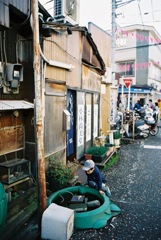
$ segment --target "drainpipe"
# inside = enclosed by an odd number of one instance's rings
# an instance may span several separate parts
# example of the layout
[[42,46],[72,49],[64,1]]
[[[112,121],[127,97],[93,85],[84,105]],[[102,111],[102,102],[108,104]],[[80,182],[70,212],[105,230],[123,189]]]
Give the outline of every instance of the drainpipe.
[[36,124],[35,122],[36,128],[36,143],[37,149],[36,149],[38,173],[38,198],[39,210],[40,218],[46,208],[46,180],[45,169],[44,148],[44,137],[43,139],[44,133],[43,117],[42,100],[42,95],[41,86],[42,80],[40,77],[40,58],[39,37],[39,28],[38,7],[38,0],[32,0],[32,6],[33,36],[33,61],[34,74],[35,92],[35,107],[36,115],[35,113],[36,119]]

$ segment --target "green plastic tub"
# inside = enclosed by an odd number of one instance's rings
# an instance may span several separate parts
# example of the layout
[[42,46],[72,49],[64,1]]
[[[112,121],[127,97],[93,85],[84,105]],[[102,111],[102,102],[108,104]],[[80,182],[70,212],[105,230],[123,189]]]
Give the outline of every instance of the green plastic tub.
[[5,222],[7,214],[7,199],[5,191],[2,184],[0,182],[0,234],[3,230],[3,229]]
[[95,199],[100,200],[101,204],[102,205],[93,210],[82,212],[75,212],[74,219],[74,225],[75,229],[88,229],[92,228],[95,229],[99,229],[105,226],[106,226],[108,220],[112,217],[117,215],[122,211],[119,207],[112,203],[108,197],[99,193],[99,191],[95,190],[95,189],[83,186],[73,186],[75,187],[71,187],[63,189],[52,194],[48,199],[48,205],[52,204],[50,203],[55,203],[59,205],[58,203],[58,199],[64,199],[66,194],[69,193],[73,194],[82,195],[91,194]]

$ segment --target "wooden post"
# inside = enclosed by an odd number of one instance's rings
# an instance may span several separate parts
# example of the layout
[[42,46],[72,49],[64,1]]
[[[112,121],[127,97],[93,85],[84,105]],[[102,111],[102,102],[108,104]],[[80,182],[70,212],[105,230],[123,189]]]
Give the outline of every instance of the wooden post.
[[42,97],[42,93],[41,88],[42,84],[42,80],[40,77],[40,58],[39,37],[39,28],[38,7],[38,0],[32,0],[32,14],[33,42],[33,57],[34,59],[33,64],[34,72],[35,92],[35,105],[36,115],[35,113],[36,119],[36,136],[37,156],[38,176],[38,184],[39,204],[39,208],[40,218],[46,208],[46,180],[45,169],[44,148],[44,128],[43,124]]

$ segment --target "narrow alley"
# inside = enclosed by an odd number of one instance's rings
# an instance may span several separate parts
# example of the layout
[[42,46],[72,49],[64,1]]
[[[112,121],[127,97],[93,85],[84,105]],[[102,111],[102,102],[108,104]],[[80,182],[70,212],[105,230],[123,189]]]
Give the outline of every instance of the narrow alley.
[[[111,200],[121,208],[121,214],[111,219],[104,228],[98,230],[94,229],[78,231],[75,230],[70,240],[112,240],[138,240],[142,239],[151,240],[161,240],[161,209],[160,205],[161,199],[161,176],[160,172],[161,166],[161,160],[160,156],[161,148],[160,141],[161,143],[161,130],[157,136],[149,136],[149,138],[144,140],[140,139],[131,144],[123,144],[119,152],[119,159],[118,163],[106,172],[106,174],[112,195]],[[38,229],[37,224],[33,217],[11,240],[21,240],[19,239],[28,240],[41,240],[37,233]]]
[[160,155],[161,151],[161,130],[158,135],[154,137],[152,136],[144,140],[138,140],[132,144],[126,144],[121,146],[119,160],[117,164],[109,170],[106,174],[108,181],[108,185],[110,186],[112,194],[111,200],[119,206],[122,210],[121,214],[110,221],[105,228],[98,230],[89,230],[74,232],[72,240],[84,239],[85,240],[90,239],[94,240],[98,239],[105,240],[138,240],[142,239],[151,240],[157,240],[161,239],[161,208],[160,204],[161,200],[161,175],[160,171],[161,167],[161,159]]

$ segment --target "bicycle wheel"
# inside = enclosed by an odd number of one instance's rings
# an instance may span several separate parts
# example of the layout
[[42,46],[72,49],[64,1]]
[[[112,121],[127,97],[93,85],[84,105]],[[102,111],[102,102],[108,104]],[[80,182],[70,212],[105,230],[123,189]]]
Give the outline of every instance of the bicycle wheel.
[[150,129],[150,134],[153,136],[157,135],[159,131],[159,127],[158,126],[154,127],[156,128]]
[[142,131],[142,135],[144,139],[149,137],[150,131],[151,130],[147,129]]

